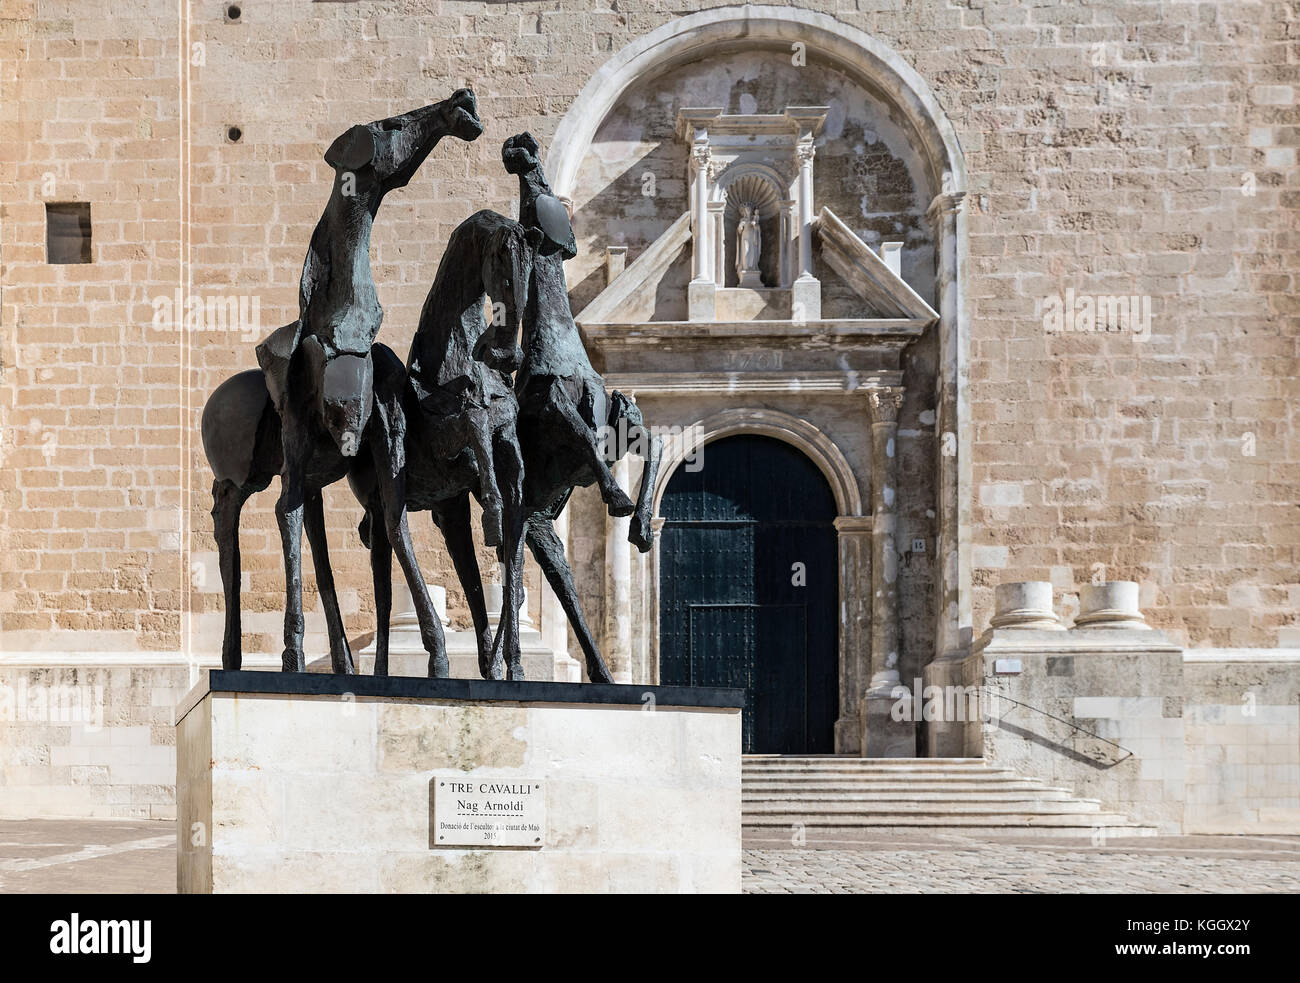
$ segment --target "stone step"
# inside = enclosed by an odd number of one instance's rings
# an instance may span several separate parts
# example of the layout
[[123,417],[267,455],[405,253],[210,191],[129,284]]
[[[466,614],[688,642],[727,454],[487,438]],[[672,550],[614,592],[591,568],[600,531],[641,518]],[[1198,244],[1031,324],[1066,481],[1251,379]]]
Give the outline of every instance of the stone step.
[[856,775],[850,774],[806,775],[765,774],[755,775],[750,772],[741,772],[741,782],[747,785],[760,781],[765,784],[786,787],[818,788],[836,784],[855,785],[860,788],[875,788],[881,785],[938,785],[945,788],[987,788],[996,785],[1014,788],[1057,788],[1056,785],[1045,784],[1043,780],[1027,778],[1007,772],[992,772],[986,775],[948,775],[938,772],[928,775]]
[[1147,836],[1159,832],[1117,813],[1103,812],[1100,800],[1076,797],[1070,789],[1045,784],[1041,779],[1019,775],[1011,769],[990,767],[981,759],[869,759],[826,756],[744,756],[742,763],[742,823],[746,828],[815,827],[819,830],[952,829],[985,835],[997,831],[1090,838],[1101,827],[1111,836]]
[[1068,788],[1049,788],[1044,785],[1021,784],[1010,781],[993,783],[989,781],[960,785],[946,781],[825,781],[816,784],[805,781],[746,781],[741,786],[741,794],[777,794],[821,796],[869,796],[895,794],[922,794],[955,798],[1001,794],[1047,798],[1074,797]]
[[744,766],[741,770],[742,775],[756,777],[780,775],[791,776],[890,776],[897,777],[950,776],[963,779],[977,779],[990,775],[1022,777],[1010,769],[900,768],[859,767],[853,768],[813,767],[777,767],[755,768]]
[[933,771],[913,773],[892,771],[829,771],[789,772],[773,770],[766,770],[755,772],[742,770],[742,779],[747,781],[822,782],[829,781],[852,782],[887,781],[892,782],[906,781],[910,782],[941,781],[964,785],[973,785],[995,781],[1013,781],[1035,785],[1043,784],[1041,779],[1022,776],[1008,770],[977,772],[953,772]]
[[790,827],[802,826],[856,829],[867,827],[932,828],[967,828],[972,827],[1005,829],[1070,828],[1085,831],[1101,828],[1137,831],[1129,835],[1154,835],[1154,827],[1142,826],[1117,813],[974,813],[955,815],[944,813],[865,812],[854,814],[807,814],[791,812],[776,812],[757,814],[742,813],[742,825],[747,828]]
[[817,756],[755,755],[742,755],[742,766],[758,768],[776,766],[819,766],[852,768],[864,766],[898,768],[934,767],[985,768],[986,764],[982,758],[867,758],[831,755]]
[[1044,800],[1030,799],[1008,800],[914,800],[901,798],[845,800],[769,799],[756,800],[747,798],[742,800],[742,817],[795,812],[808,815],[898,814],[907,815],[998,815],[1035,814],[1094,815],[1101,813],[1101,803],[1095,800]]
[[1098,830],[1104,831],[1105,842],[1133,837],[1148,837],[1160,835],[1157,828],[1133,823],[1106,823],[1091,817],[1092,821],[1084,825],[982,825],[977,821],[957,823],[912,821],[905,824],[888,820],[878,822],[854,824],[835,824],[809,823],[793,818],[785,822],[746,823],[744,829],[747,846],[758,848],[768,845],[783,846],[792,843],[792,829],[810,827],[816,830],[816,840],[823,842],[841,837],[851,843],[858,841],[866,830],[870,830],[870,835],[904,839],[911,835],[941,833],[956,834],[974,841],[1005,839],[1065,839],[1082,841],[1095,845]]
[[889,801],[972,802],[980,801],[999,802],[1005,801],[1091,802],[1100,800],[1076,798],[1064,790],[1045,791],[1020,789],[1000,790],[976,790],[955,792],[946,790],[918,789],[902,786],[886,790],[869,790],[852,789],[838,790],[772,789],[753,788],[747,785],[742,789],[742,802],[777,801],[796,801],[819,802],[849,801],[856,802]]
[[860,765],[838,766],[816,763],[775,764],[759,766],[742,764],[742,773],[755,775],[770,774],[886,774],[905,775],[948,774],[958,776],[976,776],[992,773],[1012,773],[1012,769],[983,766],[976,768],[919,765],[899,766],[883,766],[868,761]]

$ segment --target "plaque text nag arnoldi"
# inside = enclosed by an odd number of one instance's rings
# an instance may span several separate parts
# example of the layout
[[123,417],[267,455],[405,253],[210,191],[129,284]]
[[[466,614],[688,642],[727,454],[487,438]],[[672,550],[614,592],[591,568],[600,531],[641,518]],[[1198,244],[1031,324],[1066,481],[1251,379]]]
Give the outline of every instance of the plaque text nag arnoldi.
[[545,839],[545,796],[542,781],[522,778],[477,779],[459,775],[454,777],[436,778],[434,784],[434,846],[517,847],[542,847]]

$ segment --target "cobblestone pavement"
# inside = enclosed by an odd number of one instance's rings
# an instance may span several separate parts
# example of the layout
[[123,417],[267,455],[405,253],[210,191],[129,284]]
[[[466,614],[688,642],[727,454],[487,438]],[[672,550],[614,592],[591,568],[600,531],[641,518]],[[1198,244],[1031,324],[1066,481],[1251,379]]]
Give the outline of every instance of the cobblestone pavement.
[[[746,833],[742,883],[746,893],[1139,893],[1300,892],[1300,837],[1189,836],[1118,840],[1096,848],[1087,841],[1004,839],[991,842],[957,834],[935,833],[894,835],[876,832],[810,837],[806,846],[793,848],[788,837]],[[170,822],[65,820],[0,820],[0,893],[172,893],[175,888],[174,824]]]
[[1087,840],[1000,839],[992,843],[956,834],[935,833],[906,839],[878,834],[792,847],[788,837],[781,842],[747,835],[743,861],[743,890],[751,894],[826,893],[1255,893],[1300,891],[1300,837],[1177,836],[1116,840],[1096,848]]
[[150,821],[63,820],[0,820],[0,893],[174,893],[176,871],[175,822]]

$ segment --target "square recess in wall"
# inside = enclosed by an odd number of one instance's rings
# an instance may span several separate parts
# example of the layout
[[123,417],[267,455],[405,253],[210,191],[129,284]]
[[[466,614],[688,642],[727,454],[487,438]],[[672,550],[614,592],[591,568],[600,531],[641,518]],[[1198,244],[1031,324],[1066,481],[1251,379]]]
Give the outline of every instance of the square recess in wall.
[[91,236],[91,206],[89,202],[71,202],[67,203],[46,203],[47,253],[47,262],[51,264],[92,263]]

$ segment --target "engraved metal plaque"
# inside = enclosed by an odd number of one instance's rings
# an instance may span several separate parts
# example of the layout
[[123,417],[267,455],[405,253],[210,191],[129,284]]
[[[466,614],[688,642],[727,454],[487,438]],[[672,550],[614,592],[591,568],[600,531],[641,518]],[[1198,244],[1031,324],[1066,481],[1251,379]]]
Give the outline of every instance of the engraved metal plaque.
[[433,784],[433,846],[516,847],[543,847],[546,833],[545,789],[542,780],[508,777],[481,778],[458,775],[436,778]]

